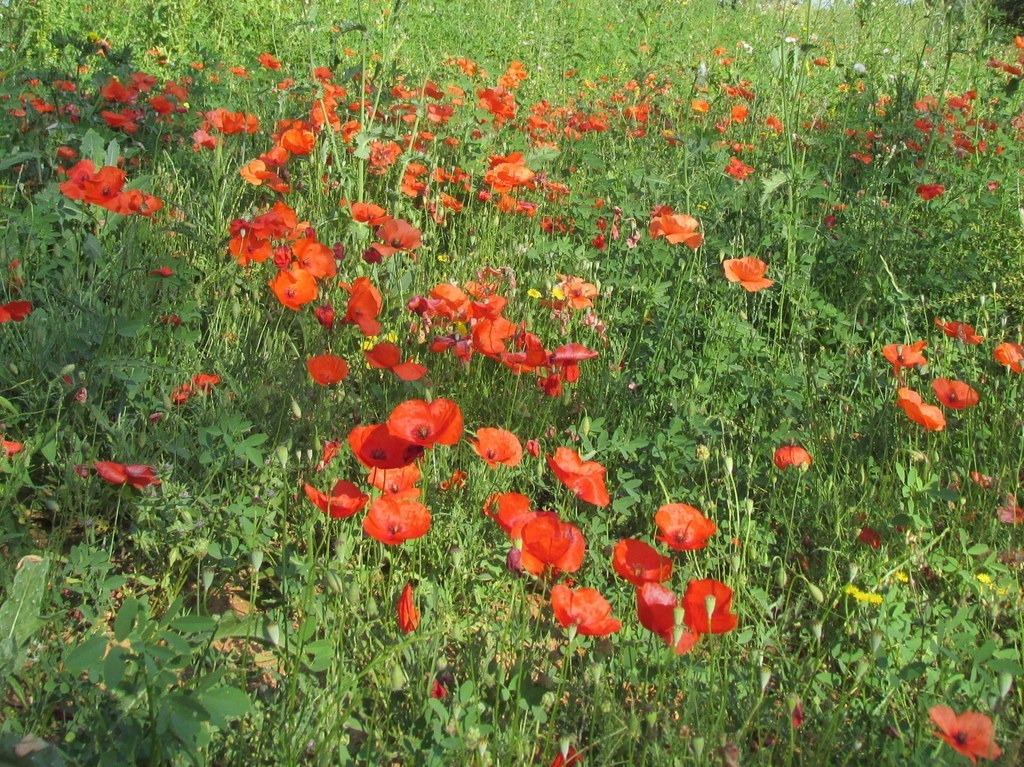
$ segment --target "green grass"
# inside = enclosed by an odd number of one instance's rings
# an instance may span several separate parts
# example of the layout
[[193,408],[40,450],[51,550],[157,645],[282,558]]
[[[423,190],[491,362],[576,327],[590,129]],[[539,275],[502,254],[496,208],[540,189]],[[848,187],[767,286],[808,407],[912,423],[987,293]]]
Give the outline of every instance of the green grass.
[[[981,9],[878,3],[824,10],[809,4],[727,10],[716,2],[439,4],[162,2],[132,6],[40,0],[0,10],[12,42],[1,51],[0,306],[28,300],[32,313],[0,324],[0,439],[0,598],[0,758],[16,764],[551,764],[574,748],[586,764],[963,764],[937,736],[928,711],[939,704],[992,717],[1002,765],[1017,764],[1023,741],[1022,527],[999,520],[1008,496],[1024,503],[1024,394],[1020,377],[992,358],[997,343],[1022,343],[1021,102],[1014,78],[987,65],[1022,54]],[[401,402],[442,398],[458,403],[466,435],[424,451],[418,488],[433,521],[425,537],[388,547],[362,532],[363,516],[330,520],[305,498],[305,483],[325,492],[344,479],[377,498],[347,441],[354,426],[383,423]],[[518,374],[477,349],[468,363],[428,348],[437,335],[466,336],[472,323],[415,314],[408,304],[443,283],[476,283],[508,300],[499,315],[537,335],[547,352],[572,342],[599,352],[553,397],[538,384],[556,368]],[[691,581],[714,579],[731,587],[737,626],[677,656],[638,620],[636,589],[612,568],[613,546],[626,537],[648,542],[675,564],[668,587],[681,596]],[[307,236],[344,255],[313,301],[293,312],[270,292],[274,261],[239,266],[228,244],[281,200],[304,227],[275,235],[275,246]],[[545,578],[515,572],[509,537],[483,511],[492,495],[513,491],[579,528],[587,547],[580,569]],[[340,122],[361,121],[356,138],[315,128],[314,150],[277,170],[288,193],[247,183],[238,172],[274,146],[286,120],[309,121],[332,97],[311,69],[331,69]],[[349,283],[366,276],[381,292],[380,335],[430,372],[412,383],[363,363],[370,340],[345,318]],[[124,168],[127,185],[164,201],[154,216],[119,215],[60,190],[78,159]],[[555,581],[600,591],[623,628],[602,639],[559,626],[549,597]],[[945,429],[927,432],[894,404],[903,385],[934,405],[933,379],[965,380],[981,394],[977,408],[945,412]],[[371,264],[361,257],[376,237],[341,201],[376,203],[421,231],[422,245]],[[704,549],[675,552],[656,539],[655,512],[667,502],[695,505],[719,527]],[[556,478],[545,457],[566,446],[606,468],[607,507],[585,502]],[[539,447],[514,467],[487,468],[468,442],[480,427],[501,427]],[[526,66],[515,118],[502,123],[476,102],[516,60]],[[662,205],[699,219],[703,242],[696,250],[650,235],[651,212]],[[216,150],[192,148],[210,110],[254,113],[258,131],[222,137]],[[487,169],[515,151],[537,176],[502,205]],[[749,293],[723,277],[723,259],[762,258],[773,287]],[[151,465],[160,485],[113,486],[95,471],[98,462]],[[327,388],[309,378],[305,359],[328,352],[348,360],[348,378]],[[922,339],[929,365],[894,374],[881,348]],[[142,71],[156,80],[129,103],[105,102],[101,89]],[[557,308],[567,274],[596,286],[591,309]],[[395,605],[411,582],[421,620],[411,633],[400,632]],[[970,322],[986,340],[975,346],[942,335],[935,318]],[[772,454],[789,443],[808,449],[814,465],[781,472]],[[427,197],[402,192],[409,163],[426,167]],[[137,109],[134,133],[109,127],[102,112]],[[375,142],[408,145],[390,167],[376,167]],[[147,102],[170,83],[172,112],[160,117]],[[734,156],[755,171],[742,183],[724,171]],[[208,391],[180,389],[200,373],[220,377]],[[331,304],[337,321],[327,330],[312,309]],[[943,195],[924,201],[917,188],[941,183]],[[283,69],[262,69],[259,54],[274,53]],[[461,168],[466,184],[432,178]],[[453,63],[461,56],[479,64],[472,76]],[[443,98],[413,93],[431,81]]]

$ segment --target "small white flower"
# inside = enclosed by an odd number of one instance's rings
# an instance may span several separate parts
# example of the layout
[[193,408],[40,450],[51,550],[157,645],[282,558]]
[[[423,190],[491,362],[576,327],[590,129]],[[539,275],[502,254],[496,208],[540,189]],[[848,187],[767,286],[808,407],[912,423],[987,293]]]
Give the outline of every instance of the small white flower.
[[795,36],[790,35],[785,38],[785,43],[790,44],[796,43],[798,38]]
[[856,73],[861,75],[865,74],[867,70],[866,66],[862,63],[859,62],[854,64],[853,69]]

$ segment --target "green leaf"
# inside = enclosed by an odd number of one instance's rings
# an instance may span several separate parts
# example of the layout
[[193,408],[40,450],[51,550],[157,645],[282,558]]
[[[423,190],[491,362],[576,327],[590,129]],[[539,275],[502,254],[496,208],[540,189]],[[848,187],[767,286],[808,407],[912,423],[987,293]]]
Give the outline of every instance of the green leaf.
[[777,170],[769,176],[763,179],[763,189],[761,199],[761,207],[764,207],[769,197],[786,183],[788,179],[788,174],[782,170]]
[[22,646],[45,622],[39,617],[46,590],[46,584],[49,567],[49,559],[31,556],[20,559],[13,583],[10,589],[9,596],[0,607],[0,637],[14,640],[16,646]]
[[209,714],[211,724],[217,727],[224,727],[229,720],[245,716],[251,708],[251,699],[242,691],[233,687],[216,687],[204,693],[200,698],[200,702]]
[[99,669],[107,650],[107,637],[100,635],[95,635],[84,642],[74,647],[65,658],[64,665],[68,672],[76,675],[86,671],[91,671]]
[[115,639],[122,642],[126,640],[131,634],[135,626],[136,620],[139,614],[140,604],[138,600],[134,598],[128,598],[124,602],[118,612],[113,625]]
[[6,170],[25,161],[39,158],[39,154],[34,152],[19,152],[8,156],[0,160],[0,171]]
[[212,618],[205,616],[188,615],[175,618],[170,624],[170,628],[185,634],[190,634],[210,632],[214,630],[217,626],[217,622]]

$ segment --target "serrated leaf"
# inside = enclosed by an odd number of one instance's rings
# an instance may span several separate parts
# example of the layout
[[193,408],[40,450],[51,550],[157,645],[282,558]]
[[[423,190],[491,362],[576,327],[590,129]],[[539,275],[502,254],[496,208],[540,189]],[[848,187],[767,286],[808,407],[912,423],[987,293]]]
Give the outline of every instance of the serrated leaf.
[[769,176],[762,179],[763,187],[760,206],[764,207],[769,197],[786,183],[788,179],[788,174],[782,170],[776,170]]

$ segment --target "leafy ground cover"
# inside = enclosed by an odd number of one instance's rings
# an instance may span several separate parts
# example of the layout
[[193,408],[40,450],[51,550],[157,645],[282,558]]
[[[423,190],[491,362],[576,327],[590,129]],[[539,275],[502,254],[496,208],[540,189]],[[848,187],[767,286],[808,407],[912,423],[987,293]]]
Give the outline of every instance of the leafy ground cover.
[[0,9],[11,40],[2,50],[0,297],[0,670],[0,758],[15,764],[961,764],[965,757],[1016,765],[1024,742],[1021,640],[1024,213],[1020,205],[1024,40],[994,24],[986,8],[889,3],[728,8],[712,3],[507,2],[500,9],[407,3],[78,3],[38,0]]

